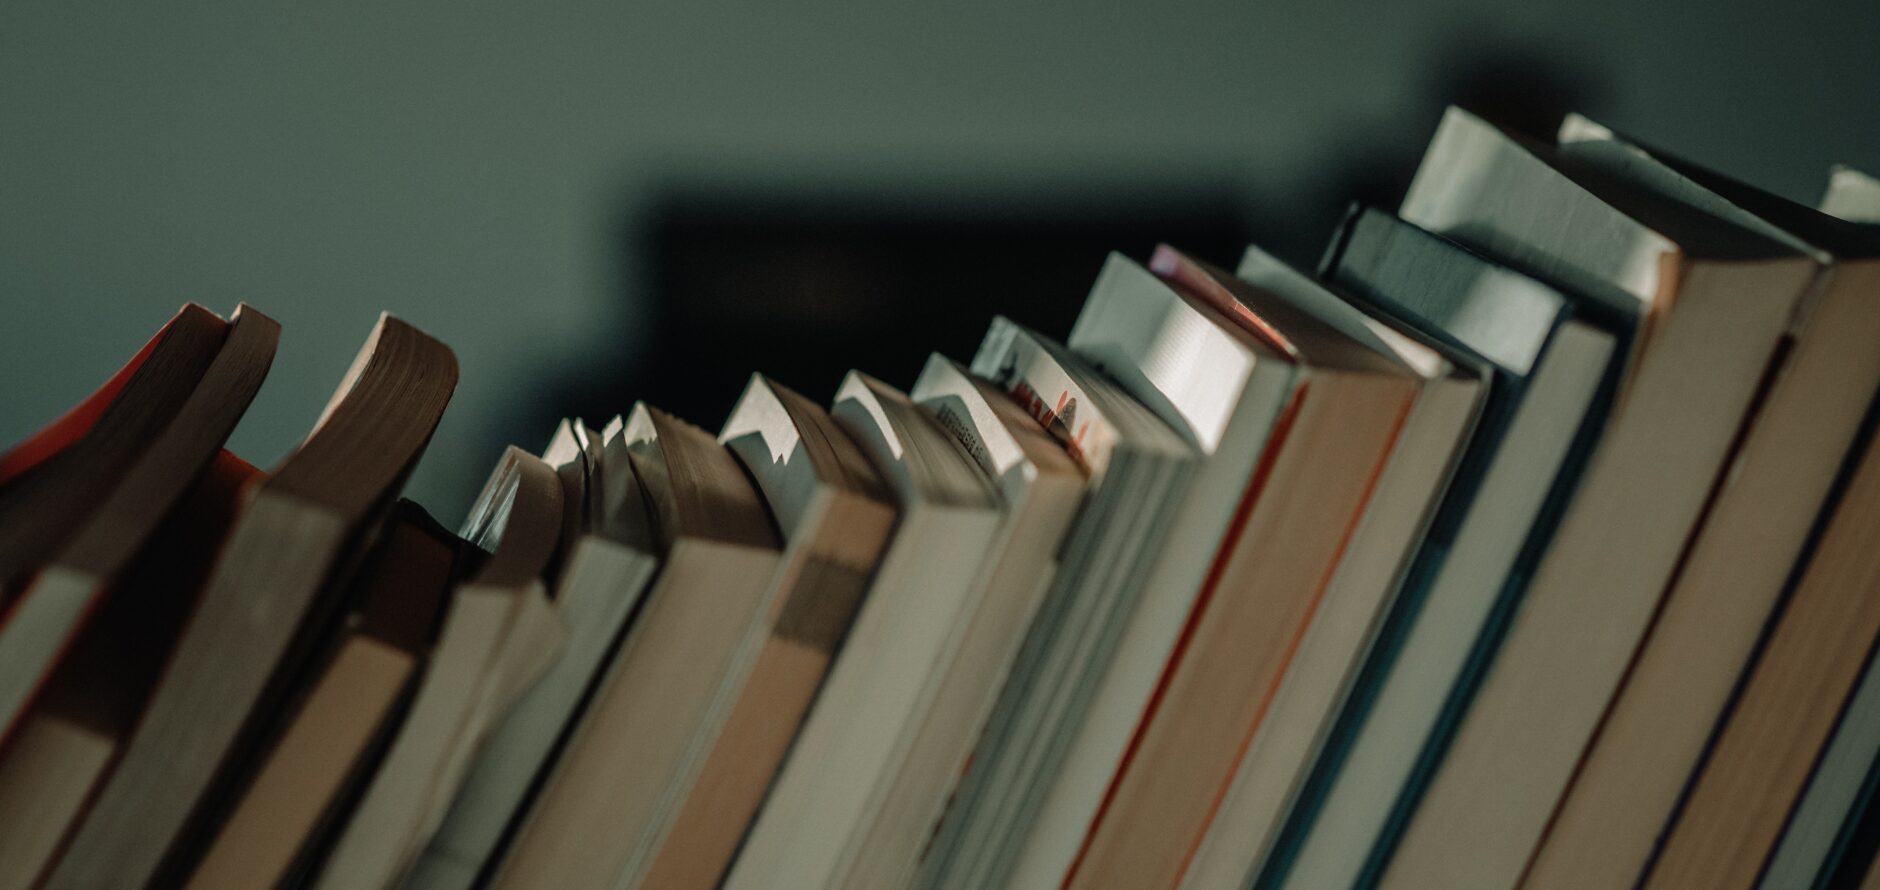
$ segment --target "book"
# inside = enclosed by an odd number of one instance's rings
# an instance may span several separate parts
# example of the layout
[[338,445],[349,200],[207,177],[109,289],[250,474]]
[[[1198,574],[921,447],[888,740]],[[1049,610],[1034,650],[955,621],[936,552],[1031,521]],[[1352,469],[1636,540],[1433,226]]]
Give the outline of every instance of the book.
[[1836,839],[1833,861],[1817,878],[1817,887],[1841,888],[1859,886],[1863,888],[1875,886],[1877,868],[1874,863],[1880,860],[1875,851],[1880,850],[1880,806],[1876,806],[1876,788],[1880,788],[1880,770],[1870,769],[1859,791],[1860,803]]
[[1586,445],[1603,420],[1602,392],[1619,372],[1621,338],[1560,291],[1373,208],[1349,216],[1324,261],[1326,278],[1344,292],[1488,371],[1487,399],[1419,553],[1346,694],[1342,712],[1326,732],[1309,772],[1295,778],[1294,803],[1256,866],[1259,886],[1323,886],[1356,884],[1379,837],[1404,786],[1415,772],[1422,741],[1439,729],[1451,691],[1465,679],[1472,651],[1500,604],[1519,585],[1535,541],[1545,541],[1547,519],[1572,493]]
[[1837,166],[1830,171],[1830,182],[1820,203],[1821,212],[1856,223],[1880,223],[1880,180],[1866,173],[1844,166]]
[[[1232,780],[1242,743],[1257,725],[1270,692],[1282,675],[1339,564],[1352,553],[1348,546],[1415,404],[1419,383],[1409,368],[1273,294],[1162,246],[1149,266],[1181,298],[1213,311],[1218,322],[1241,327],[1257,361],[1291,364],[1297,382],[1271,435],[1202,590],[1161,670],[1162,676],[1088,826],[1063,881],[1072,888],[1177,885],[1190,850],[1208,828],[1215,799]],[[1129,314],[1099,303],[1095,293],[1072,337],[1091,353],[1096,343],[1127,343]],[[1149,296],[1117,290],[1106,295],[1119,304]],[[1049,826],[1056,813],[1045,811],[1039,826]]]
[[224,450],[213,460],[114,583],[114,593],[82,629],[0,753],[0,887],[30,887],[46,869],[133,729],[179,630],[188,617],[219,546],[239,510],[242,492],[261,472]]
[[1880,354],[1870,347],[1880,336],[1880,237],[1630,142],[1583,118],[1573,117],[1560,130],[1561,154],[1574,161],[1597,166],[1654,192],[1783,242],[1814,259],[1814,278],[1772,363],[1752,424],[1736,447],[1726,478],[1720,481],[1619,687],[1534,852],[1523,883],[1532,889],[1629,882],[1643,869],[1690,773],[1702,757],[1711,729],[1727,708],[1738,676],[1749,661],[1880,382]]
[[1085,495],[1085,472],[1045,430],[1011,398],[961,364],[932,354],[910,393],[955,438],[995,484],[1005,504],[1005,517],[998,536],[1000,550],[988,564],[976,606],[946,665],[937,674],[933,695],[919,726],[908,741],[904,760],[864,836],[853,845],[853,860],[840,885],[857,889],[908,885],[916,874],[922,849],[936,828],[955,784],[965,769],[1020,644],[1055,575],[1060,551]]
[[1880,671],[1871,655],[1853,693],[1841,707],[1839,719],[1784,827],[1756,885],[1764,890],[1826,884],[1845,863],[1851,834],[1857,829],[1864,809],[1872,806],[1876,786],[1880,784],[1880,772],[1874,768],[1880,761]]
[[1851,455],[1844,489],[1824,523],[1817,542],[1726,718],[1718,725],[1707,756],[1693,777],[1673,821],[1666,826],[1661,846],[1638,882],[1647,888],[1754,883],[1837,721],[1841,704],[1852,693],[1880,634],[1880,601],[1851,591],[1872,591],[1880,581],[1880,564],[1870,544],[1880,523],[1880,438],[1872,437],[1871,422],[1858,456]]
[[846,870],[845,854],[879,814],[880,798],[905,752],[905,741],[929,704],[940,665],[970,612],[1002,524],[1002,503],[987,474],[935,420],[902,392],[852,370],[839,387],[829,415],[871,461],[895,497],[898,522],[839,650],[723,884],[726,888],[830,885]]
[[[1846,836],[1852,831],[1880,776],[1871,766],[1880,759],[1880,664],[1871,657],[1856,689],[1842,708],[1842,715],[1765,869],[1758,885],[1769,890],[1827,880],[1840,865],[1846,846]],[[1824,198],[1822,210],[1839,209],[1850,222],[1861,218],[1852,209]],[[1838,167],[1833,182],[1844,182],[1860,174]],[[1836,193],[1831,184],[1830,198]]]
[[413,503],[404,502],[396,509],[354,585],[352,611],[337,641],[281,734],[190,875],[187,886],[195,890],[284,885],[302,877],[307,860],[322,853],[324,833],[343,817],[352,789],[370,775],[376,753],[394,727],[429,648],[446,601],[460,542]]
[[564,512],[563,541],[569,545],[554,584],[552,602],[565,636],[560,656],[507,712],[480,747],[442,824],[408,878],[406,886],[436,890],[471,887],[499,855],[509,826],[524,812],[540,779],[558,757],[565,728],[575,721],[591,693],[602,665],[615,650],[658,565],[650,516],[623,439],[624,421],[617,415],[598,436],[578,420],[563,422],[542,457],[556,468],[563,485]]
[[1445,115],[1400,211],[1404,218],[1541,274],[1591,299],[1606,300],[1639,322],[1610,420],[1590,456],[1583,480],[1505,625],[1492,630],[1479,677],[1460,700],[1454,727],[1431,738],[1427,775],[1405,789],[1402,830],[1384,838],[1373,855],[1386,887],[1504,886],[1516,881],[1616,687],[1736,448],[1738,430],[1752,418],[1769,368],[1810,286],[1817,264],[1788,244],[1682,204],[1453,109]]
[[494,872],[493,887],[606,886],[624,880],[629,856],[669,806],[666,789],[684,763],[741,636],[757,614],[779,562],[777,532],[755,488],[729,452],[704,431],[649,406],[637,404],[620,434],[653,514],[663,566],[643,606],[501,864]]
[[[30,492],[62,493],[82,510],[84,497],[98,497],[64,540],[52,545],[51,558],[7,601],[4,623],[0,623],[0,739],[55,667],[60,656],[108,592],[113,578],[127,565],[192,482],[211,464],[267,375],[279,337],[280,325],[250,307],[240,306],[226,325],[211,358],[159,429],[140,432],[124,421],[125,410],[106,411],[90,435],[143,447],[118,459],[99,452],[93,460],[123,460],[130,464],[106,489],[92,491],[61,473],[35,474],[46,487],[22,490],[7,506],[29,510]],[[179,333],[159,345],[146,368],[157,373],[171,361],[168,353],[190,341]],[[124,397],[144,407],[169,403],[168,399],[140,395],[141,386],[127,385]],[[75,459],[67,465],[71,470],[110,476]],[[42,531],[60,525],[57,520],[31,526]],[[85,457],[75,450],[61,456],[61,460]]]
[[[1190,528],[1217,520],[1222,527],[1239,495],[1238,482],[1206,488],[1206,495],[1187,505],[1198,452],[1189,440],[1062,345],[996,317],[971,367],[1017,399],[1090,473],[1092,489],[1066,542],[1058,573],[1025,641],[967,771],[916,878],[919,886],[973,887],[1025,880],[1011,874],[1033,815],[1044,805],[1044,791],[1059,780],[1065,750],[1086,723],[1095,686],[1106,671],[1141,669],[1112,664],[1128,619],[1152,591],[1181,600],[1194,586],[1221,533]],[[1232,361],[1237,345],[1224,337],[1198,343],[1213,350],[1203,355]],[[1249,408],[1242,425],[1261,427],[1278,412],[1276,403]],[[1212,482],[1235,469],[1230,460],[1203,477]],[[1211,406],[1219,423],[1226,413],[1217,392]],[[1183,332],[1212,323],[1194,316]],[[1117,721],[1135,716],[1105,713],[1103,719]]]
[[[213,822],[227,792],[217,784],[246,773],[253,746],[242,743],[260,732],[306,653],[295,641],[301,625],[324,626],[336,603],[329,577],[345,574],[345,548],[382,509],[427,442],[455,385],[458,367],[447,347],[390,315],[382,317],[309,438],[271,476],[254,484],[135,731],[46,879],[46,887],[139,886],[155,880],[173,846],[200,843],[201,822]],[[171,867],[185,867],[191,851],[179,849]]]
[[891,490],[865,454],[822,407],[764,375],[752,375],[718,436],[749,472],[773,514],[785,542],[782,561],[760,619],[746,633],[691,760],[672,793],[681,800],[633,885],[658,889],[719,886],[815,698],[866,593],[898,521]]
[[560,478],[546,462],[513,446],[506,451],[462,525],[461,537],[490,554],[473,575],[451,591],[439,633],[402,721],[319,872],[315,886],[337,888],[396,885],[401,882],[435,831],[496,714],[506,711],[558,654],[564,632],[547,600],[544,573],[558,547],[563,508]]
[[[93,513],[150,440],[165,430],[194,392],[221,349],[229,324],[205,308],[188,303],[107,384],[76,408],[0,458],[0,585],[0,597],[9,607],[15,599],[11,592],[33,569],[65,543]],[[18,707],[19,692],[11,692],[9,711]]]
[[1245,886],[1290,805],[1428,528],[1490,389],[1492,376],[1486,362],[1442,346],[1407,327],[1400,331],[1380,309],[1366,313],[1361,296],[1336,292],[1254,246],[1248,248],[1235,276],[1413,373],[1419,390],[1387,464],[1377,478],[1362,520],[1351,529],[1349,542],[1277,683],[1270,684],[1240,739],[1233,775],[1208,803],[1214,814],[1203,833],[1189,840],[1179,871],[1182,887]]
[[[152,355],[178,326],[194,329],[205,322],[213,327],[216,319],[213,312],[194,304],[186,305],[106,381],[79,403],[24,439],[0,453],[0,492],[8,489],[50,460],[83,441],[100,419],[118,400]],[[190,351],[209,349],[199,337],[189,337],[171,345],[173,349],[187,342],[195,342]],[[188,384],[186,373],[181,379],[183,386]]]
[[[1126,614],[1112,660],[1093,674],[1087,716],[1067,737],[1059,768],[1041,775],[1040,804],[1018,850],[1011,880],[1024,885],[1098,875],[1125,883],[1150,879],[1147,872],[1170,863],[1132,854],[1117,857],[1143,870],[1135,873],[1106,860],[1083,869],[1086,851],[1114,802],[1132,803],[1139,789],[1124,783],[1137,755],[1163,741],[1153,736],[1165,696],[1186,692],[1176,671],[1197,639],[1205,650],[1219,641],[1200,620],[1204,611],[1226,609],[1247,581],[1240,550],[1264,530],[1254,517],[1276,486],[1277,456],[1306,411],[1303,398],[1309,375],[1294,344],[1262,319],[1232,313],[1234,298],[1205,272],[1166,247],[1153,260],[1164,264],[1153,271],[1112,254],[1070,333],[1069,345],[1165,422],[1197,443],[1205,458],[1139,602]],[[1180,820],[1203,814],[1178,802],[1181,816],[1151,818],[1178,834],[1191,827]],[[1185,789],[1180,782],[1156,776],[1148,787],[1178,798]],[[1249,640],[1250,671],[1233,675],[1257,680],[1262,644]],[[1349,393],[1370,406],[1389,399],[1355,384]],[[1331,492],[1327,503],[1335,510],[1346,491]],[[1353,442],[1359,451],[1372,444],[1360,435]],[[1334,461],[1347,455],[1335,447],[1327,453]],[[1323,526],[1307,521],[1297,527],[1317,531]],[[1221,388],[1218,378],[1242,383]],[[1308,544],[1301,559],[1313,558]]]

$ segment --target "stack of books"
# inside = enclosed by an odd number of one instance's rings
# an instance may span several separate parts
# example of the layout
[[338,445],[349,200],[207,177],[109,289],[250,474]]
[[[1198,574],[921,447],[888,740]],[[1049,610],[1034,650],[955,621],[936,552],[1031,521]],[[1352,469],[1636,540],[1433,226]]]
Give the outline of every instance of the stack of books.
[[0,887],[660,888],[1785,888],[1867,883],[1880,835],[1880,439],[1880,182],[1838,170],[1820,211],[1795,205],[1574,117],[1541,140],[1450,110],[1396,213],[1355,207],[1313,273],[1250,247],[1233,273],[1162,246],[1143,264],[1111,255],[1065,339],[996,318],[970,362],[935,354],[907,389],[852,371],[826,406],[758,374],[715,434],[644,403],[600,426],[565,420],[540,453],[511,447],[455,532],[397,496],[457,384],[453,353],[409,324],[384,316],[309,437],[278,468],[258,471],[223,446],[267,373],[281,329],[247,305],[227,319],[187,306],[93,397],[0,458]]

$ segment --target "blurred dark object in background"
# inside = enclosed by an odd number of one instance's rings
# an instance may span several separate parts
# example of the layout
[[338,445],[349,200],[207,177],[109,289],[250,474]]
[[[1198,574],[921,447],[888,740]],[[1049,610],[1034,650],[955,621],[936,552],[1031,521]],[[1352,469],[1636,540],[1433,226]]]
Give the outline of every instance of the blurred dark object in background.
[[528,429],[549,429],[565,413],[602,421],[642,398],[715,432],[753,371],[760,371],[825,404],[847,370],[856,368],[902,388],[910,386],[931,351],[969,362],[992,316],[1002,314],[1059,338],[1067,332],[1107,252],[1118,249],[1143,260],[1159,240],[1230,263],[1249,241],[1239,194],[1181,198],[1149,203],[1088,200],[973,215],[950,207],[928,210],[889,200],[855,203],[810,194],[791,200],[679,189],[658,202],[630,236],[644,239],[635,252],[647,262],[643,352],[618,358],[618,371],[567,378],[558,398],[548,399]]

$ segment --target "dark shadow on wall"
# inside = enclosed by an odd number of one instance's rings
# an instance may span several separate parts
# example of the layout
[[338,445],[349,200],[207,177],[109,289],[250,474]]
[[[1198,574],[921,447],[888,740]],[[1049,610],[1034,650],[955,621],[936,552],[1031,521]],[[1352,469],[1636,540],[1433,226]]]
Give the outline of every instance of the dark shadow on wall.
[[[813,195],[755,199],[712,188],[679,188],[653,204],[644,219],[630,222],[645,289],[643,353],[601,361],[612,371],[563,379],[544,407],[597,420],[622,411],[639,398],[716,431],[753,372],[762,372],[825,405],[847,370],[861,370],[902,388],[910,386],[931,351],[969,362],[992,316],[1002,314],[1056,337],[1066,334],[1108,251],[1116,249],[1142,259],[1162,240],[1210,257],[1235,257],[1248,238],[1238,195],[1109,206],[1073,195],[1060,207],[975,214],[913,209],[904,201],[835,201]],[[546,413],[532,421],[547,429]]]
[[1604,121],[1616,92],[1608,77],[1562,47],[1519,46],[1474,32],[1464,22],[1444,31],[1459,36],[1430,50],[1425,67],[1430,76],[1415,98],[1388,121],[1346,122],[1330,128],[1332,135],[1311,159],[1312,169],[1266,171],[1262,181],[1276,187],[1272,193],[1255,194],[1247,215],[1254,240],[1278,256],[1305,268],[1314,269],[1331,234],[1352,202],[1394,210],[1401,203],[1428,142],[1448,105],[1459,106],[1515,130],[1550,140],[1567,113],[1579,112]]

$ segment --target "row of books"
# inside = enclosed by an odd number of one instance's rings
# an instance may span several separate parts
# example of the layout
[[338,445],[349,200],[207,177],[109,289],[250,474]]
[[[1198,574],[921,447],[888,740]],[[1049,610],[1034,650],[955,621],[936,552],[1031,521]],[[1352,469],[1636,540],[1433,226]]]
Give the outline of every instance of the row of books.
[[188,306],[91,399],[0,457],[0,887],[837,888],[1784,888],[1873,882],[1880,776],[1880,439],[1880,182],[1840,170],[1821,212],[1789,203],[1573,117],[1551,139],[1528,138],[1453,108],[1443,119],[1399,211],[1353,210],[1313,274],[1251,247],[1232,273],[1163,246],[1144,264],[1111,255],[1064,342],[997,318],[969,365],[935,354],[908,391],[853,371],[826,407],[758,374],[715,435],[645,403],[597,429],[569,419],[540,454],[509,448],[456,533],[397,495],[457,384],[451,351],[397,318],[383,317],[312,433],[278,468],[260,472],[223,447],[268,370],[281,329],[247,305],[227,319]]

